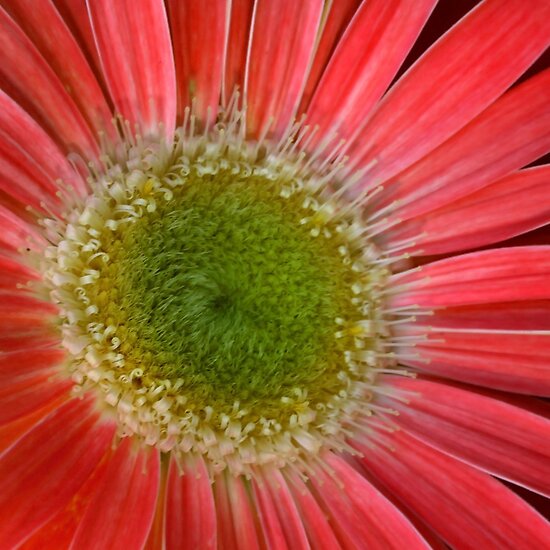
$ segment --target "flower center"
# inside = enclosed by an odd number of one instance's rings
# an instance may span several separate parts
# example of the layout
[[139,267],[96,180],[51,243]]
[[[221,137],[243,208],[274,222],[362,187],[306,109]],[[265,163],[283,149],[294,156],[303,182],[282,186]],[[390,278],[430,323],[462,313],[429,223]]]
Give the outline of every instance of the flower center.
[[293,400],[297,391],[307,391],[309,400],[320,402],[343,387],[337,376],[342,367],[342,342],[334,338],[335,319],[344,314],[358,318],[358,312],[351,304],[350,272],[338,250],[338,240],[312,237],[307,224],[299,224],[304,215],[303,203],[308,195],[301,191],[288,198],[280,198],[280,185],[263,177],[235,175],[226,170],[213,176],[190,174],[172,200],[158,204],[155,211],[142,217],[110,242],[105,234],[106,252],[110,256],[109,269],[101,275],[89,296],[100,308],[98,315],[124,333],[120,350],[128,364],[141,366],[148,375],[179,380],[187,388],[197,408],[211,407],[228,412],[235,401],[274,417],[284,415],[284,399]]
[[387,271],[374,246],[365,241],[360,213],[337,200],[327,187],[323,173],[308,169],[302,156],[288,156],[276,148],[244,143],[232,148],[221,130],[216,136],[197,137],[178,134],[172,147],[133,145],[122,163],[113,163],[93,181],[93,194],[57,224],[58,241],[47,252],[46,279],[61,310],[64,345],[72,354],[69,370],[82,392],[92,387],[101,394],[104,407],[118,418],[121,436],[136,435],[165,451],[205,453],[213,466],[245,473],[250,464],[273,462],[282,464],[325,447],[344,448],[346,434],[359,416],[371,414],[367,403],[377,368],[383,366],[385,327],[380,302]]

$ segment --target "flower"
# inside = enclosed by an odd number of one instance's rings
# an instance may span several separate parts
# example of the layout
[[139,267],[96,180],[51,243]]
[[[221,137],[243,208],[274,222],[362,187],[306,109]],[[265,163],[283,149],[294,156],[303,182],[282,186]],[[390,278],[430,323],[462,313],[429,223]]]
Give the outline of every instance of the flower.
[[7,0],[0,9],[1,86],[0,299],[0,548],[444,548],[543,548],[550,545],[550,526],[513,488],[513,484],[550,494],[550,425],[543,397],[550,396],[550,247],[542,245],[512,246],[502,242],[548,224],[548,164],[523,168],[550,151],[550,70],[516,83],[550,43],[550,5],[544,0],[482,1],[391,85],[436,4],[436,0],[248,1],[129,0],[47,1]]

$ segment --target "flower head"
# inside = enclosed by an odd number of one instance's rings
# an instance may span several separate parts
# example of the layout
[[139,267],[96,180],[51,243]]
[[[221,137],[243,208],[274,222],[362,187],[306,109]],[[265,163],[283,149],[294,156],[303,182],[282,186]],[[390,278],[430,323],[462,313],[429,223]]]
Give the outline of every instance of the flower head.
[[0,381],[0,546],[8,548],[440,548],[542,548],[550,544],[550,525],[501,479],[549,495],[550,420],[539,397],[550,396],[549,246],[502,243],[548,223],[548,165],[523,168],[550,151],[550,72],[516,82],[550,44],[550,8],[544,0],[482,1],[396,79],[437,0],[308,2],[147,0],[26,2],[10,0],[0,10],[1,87],[0,274]]

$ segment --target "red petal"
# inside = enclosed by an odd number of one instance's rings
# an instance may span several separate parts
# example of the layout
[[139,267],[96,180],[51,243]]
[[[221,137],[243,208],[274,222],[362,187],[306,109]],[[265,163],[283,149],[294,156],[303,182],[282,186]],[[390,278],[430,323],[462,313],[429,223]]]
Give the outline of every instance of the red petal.
[[[40,275],[32,270],[12,259],[0,253],[0,290],[4,291],[4,290],[13,292],[19,289],[19,285],[23,285],[31,281],[35,281],[39,279]],[[2,222],[0,217],[0,232],[1,230]]]
[[7,549],[17,546],[66,505],[92,472],[105,452],[114,434],[114,424],[99,420],[99,415],[93,409],[92,399],[73,399],[55,411],[0,456],[0,539]]
[[422,379],[407,379],[403,377],[387,376],[380,381],[392,389],[413,392],[407,395],[408,403],[392,400],[390,406],[399,412],[396,422],[424,441],[483,470],[550,496],[550,420],[499,400],[498,395],[483,394],[458,386]]
[[134,443],[131,438],[126,438],[121,443],[108,464],[102,484],[97,486],[95,494],[86,510],[72,543],[71,548],[81,550],[103,548],[114,550],[124,550],[130,548],[142,548],[146,540],[153,521],[159,485],[160,467],[159,451],[152,449],[137,449],[133,447]]
[[216,478],[214,485],[218,530],[218,545],[225,550],[238,550],[242,548],[253,550],[260,548],[260,542],[256,531],[254,514],[245,483],[244,479],[225,472]]
[[533,246],[529,247],[503,248],[471,253],[442,260],[397,275],[392,278],[392,284],[404,290],[391,299],[392,306],[405,306],[416,305],[426,308],[497,302],[546,299],[550,298],[550,286],[547,281],[550,274],[550,246]]
[[374,0],[369,2],[364,2],[355,15],[337,47],[321,79],[308,110],[308,124],[321,126],[319,139],[334,131],[348,141],[360,131],[371,111],[388,87],[423,27],[437,0]]
[[416,164],[383,185],[385,189],[373,206],[374,210],[388,205],[393,201],[399,201],[392,205],[392,215],[402,219],[418,216],[447,204],[481,188],[535,160],[550,150],[550,69],[539,74],[507,93],[451,138]]
[[[180,473],[173,457],[170,463],[167,484],[166,507],[166,550],[181,550],[201,548],[214,550],[217,546],[217,533],[216,512],[210,478],[203,458],[199,456],[187,455],[184,459],[184,472]],[[199,501],[201,506],[196,506]]]
[[50,402],[45,406],[38,410],[15,421],[0,427],[0,454],[10,447],[15,443],[53,411],[60,407],[67,399],[67,395],[63,395],[56,400]]
[[382,550],[407,548],[411,550],[417,548],[428,548],[426,543],[402,513],[392,504],[362,476],[342,459],[331,453],[325,453],[322,458],[328,469],[333,471],[329,476],[322,468],[315,467],[311,480],[320,501],[324,503],[334,530],[344,547],[365,547]]
[[200,120],[205,121],[209,118],[210,124],[216,120],[220,98],[224,58],[227,39],[226,35],[228,2],[224,0],[214,0],[207,2],[196,2],[192,0],[169,0],[168,8],[173,41],[177,79],[178,101],[178,116],[182,120],[185,108],[191,105],[191,100],[195,98],[195,112]]
[[488,0],[481,3],[428,50],[399,81],[385,98],[361,134],[369,138],[358,141],[354,155],[362,155],[362,165],[370,165],[375,158],[378,162],[369,173],[369,180],[385,181],[428,153],[471,120],[508,88],[537,58],[550,43],[550,4],[544,0],[509,0],[504,11],[501,0]]
[[306,111],[317,86],[334,51],[341,38],[361,3],[361,0],[340,0],[337,2],[332,2],[328,7],[328,14],[324,17],[319,30],[319,42],[316,48],[315,54],[302,97],[299,112]]
[[95,38],[105,76],[117,110],[131,123],[132,130],[136,124],[141,132],[152,135],[159,135],[159,122],[163,125],[167,137],[171,138],[176,123],[176,82],[172,48],[166,12],[163,2],[159,0],[141,0],[138,10],[132,0],[89,0],[88,5]]
[[261,524],[267,547],[281,549],[287,548],[298,549],[309,549],[310,547],[296,504],[287,484],[279,470],[274,468],[258,472],[258,477],[253,479],[253,491]]
[[49,65],[53,69],[92,129],[97,133],[101,131],[107,133],[113,140],[116,136],[115,129],[111,122],[112,116],[102,91],[81,49],[62,18],[51,2],[30,3],[23,0],[11,0],[6,8],[10,15],[20,26],[33,42]]
[[430,334],[426,341],[420,343],[414,348],[404,348],[402,363],[423,371],[479,385],[513,392],[544,396],[550,396],[550,365],[548,361],[550,354],[550,333],[541,334],[517,333],[504,331],[495,333],[479,331],[450,332],[442,328]]
[[231,3],[231,10],[229,24],[229,32],[225,62],[222,96],[222,101],[223,105],[227,105],[234,90],[238,88],[241,93],[244,88],[244,84],[247,54],[248,50],[254,4],[254,0],[233,0]]
[[548,183],[550,179],[550,165],[544,165],[514,173],[471,194],[446,206],[407,221],[389,230],[386,245],[390,246],[401,241],[416,239],[415,249],[424,255],[439,254],[474,248],[508,239],[550,223],[550,205],[548,200]]
[[86,0],[53,0],[57,10],[61,15],[65,23],[70,29],[73,36],[78,42],[81,49],[85,54],[94,72],[104,91],[107,89],[101,69],[101,65],[93,34],[91,23],[87,9]]
[[291,470],[286,470],[285,475],[289,481],[288,486],[293,495],[295,503],[299,510],[303,522],[307,532],[308,538],[311,543],[312,548],[323,550],[340,550],[341,547],[332,529],[327,520],[325,513],[320,507],[310,490],[298,475]]
[[288,128],[297,109],[306,80],[307,73],[311,62],[323,7],[323,1],[297,2],[293,0],[281,0],[275,3],[268,0],[259,0],[254,7],[252,38],[247,67],[247,79],[245,92],[247,104],[247,126],[252,136],[257,136],[269,127],[272,135],[280,138]]
[[380,436],[386,438],[391,450],[383,446],[358,446],[364,454],[363,462],[374,475],[400,500],[436,531],[451,547],[465,549],[496,548],[511,548],[518,549],[546,548],[550,543],[550,525],[520,498],[494,478],[428,446],[404,432],[398,431],[390,435]]
[[56,181],[61,180],[67,185],[71,185],[79,194],[84,194],[87,188],[86,183],[72,168],[61,151],[39,125],[8,96],[0,91],[0,150],[3,162],[0,166],[4,181],[0,186],[5,192],[22,202],[25,206],[29,204],[40,210],[40,199],[52,207],[58,209],[58,199],[55,195],[60,189]]
[[16,251],[20,248],[29,246],[28,237],[32,234],[39,241],[41,240],[35,228],[29,223],[2,204],[0,204],[0,247],[11,252]]
[[93,472],[63,510],[57,513],[54,517],[31,536],[18,550],[57,550],[69,548],[84,513],[97,489],[98,484],[101,484],[111,453],[107,452]]
[[97,143],[84,118],[56,75],[34,45],[13,20],[0,7],[0,50],[4,53],[0,71],[3,90],[12,97],[36,120],[40,123],[65,151],[76,150],[88,160],[94,159],[98,151]]
[[60,379],[54,370],[28,375],[23,379],[14,379],[3,382],[0,388],[0,426],[7,424],[36,411],[44,407],[63,396],[68,396],[73,384],[70,379]]

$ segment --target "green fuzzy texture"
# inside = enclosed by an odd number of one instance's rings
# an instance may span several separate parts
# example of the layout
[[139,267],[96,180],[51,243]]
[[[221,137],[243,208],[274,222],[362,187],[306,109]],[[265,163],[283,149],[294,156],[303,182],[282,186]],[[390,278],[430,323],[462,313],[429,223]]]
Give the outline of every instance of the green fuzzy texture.
[[355,310],[350,301],[353,274],[338,252],[339,238],[312,237],[309,224],[300,224],[300,220],[310,214],[302,206],[306,193],[298,192],[288,198],[279,197],[282,184],[256,176],[237,176],[222,172],[214,176],[199,176],[192,173],[170,201],[159,201],[157,210],[128,227],[108,252],[116,261],[111,263],[109,274],[111,293],[108,300],[104,298],[106,316],[115,321],[124,337],[123,352],[137,366],[144,365],[147,375],[184,381],[185,393],[193,396],[193,405],[228,408],[235,402],[261,404],[263,412],[272,414],[281,407],[281,397],[294,397],[293,388],[306,389],[309,402],[324,402],[343,386],[336,376],[343,367],[342,344],[334,335],[337,328],[335,319]]

